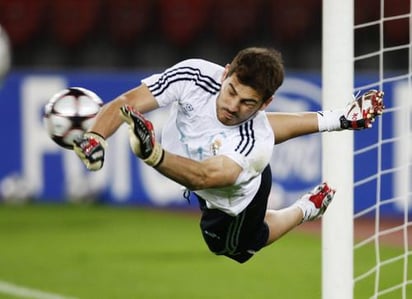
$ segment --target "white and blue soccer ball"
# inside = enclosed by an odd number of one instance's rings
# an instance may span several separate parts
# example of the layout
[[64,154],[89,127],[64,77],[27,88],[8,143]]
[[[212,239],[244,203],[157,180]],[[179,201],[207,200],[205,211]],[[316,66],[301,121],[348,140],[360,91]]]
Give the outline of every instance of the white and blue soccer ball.
[[85,131],[87,131],[93,123],[97,114],[103,105],[103,102],[97,94],[90,90],[79,87],[70,87],[53,95],[45,106],[43,120],[48,133],[52,140],[60,146],[66,149],[73,149],[73,140],[83,135]]

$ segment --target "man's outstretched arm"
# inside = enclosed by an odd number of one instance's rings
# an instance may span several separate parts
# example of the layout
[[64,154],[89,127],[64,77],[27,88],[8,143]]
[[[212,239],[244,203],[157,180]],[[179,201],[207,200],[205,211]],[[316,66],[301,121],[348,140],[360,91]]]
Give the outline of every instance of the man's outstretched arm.
[[120,126],[124,122],[119,114],[119,109],[124,105],[132,105],[142,113],[150,111],[158,108],[158,104],[146,85],[143,84],[120,95],[113,100],[103,106],[91,128],[80,138],[74,140],[73,145],[74,152],[76,153],[88,169],[92,171],[100,170],[103,166],[105,157],[105,152],[107,145],[106,139],[110,137]]
[[287,140],[304,135],[320,132],[330,131],[351,130],[358,130],[370,128],[376,117],[382,114],[384,109],[383,98],[383,91],[371,90],[360,95],[344,108],[330,111],[307,112],[295,113],[267,112],[267,115],[275,135],[275,143],[278,144]]
[[242,170],[238,164],[228,157],[221,155],[212,157],[203,161],[196,161],[167,152],[161,146],[155,139],[153,124],[148,120],[139,112],[131,106],[125,105],[120,108],[122,118],[129,126],[129,137],[131,149],[135,155],[167,177],[191,190],[195,190],[230,186],[234,184]]

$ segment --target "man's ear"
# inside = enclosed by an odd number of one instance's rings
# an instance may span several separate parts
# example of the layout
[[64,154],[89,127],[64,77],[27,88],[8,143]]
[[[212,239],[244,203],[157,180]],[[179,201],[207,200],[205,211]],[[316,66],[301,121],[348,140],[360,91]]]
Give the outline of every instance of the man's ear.
[[229,73],[230,64],[226,64],[224,70],[223,74],[222,75],[221,82],[223,82],[227,77],[228,71]]
[[270,97],[266,100],[264,101],[260,109],[261,110],[265,110],[270,103],[272,102],[273,98],[273,96]]

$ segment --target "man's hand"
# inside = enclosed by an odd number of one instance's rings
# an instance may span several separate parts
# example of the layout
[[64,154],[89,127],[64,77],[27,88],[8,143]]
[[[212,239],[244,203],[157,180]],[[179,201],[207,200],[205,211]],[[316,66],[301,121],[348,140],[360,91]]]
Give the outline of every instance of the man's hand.
[[381,91],[374,90],[370,90],[358,96],[355,100],[345,107],[344,114],[340,118],[340,125],[341,129],[346,129],[359,130],[372,127],[372,123],[374,122],[376,117],[382,114],[384,109],[383,98],[384,93]]
[[128,105],[125,105],[120,108],[121,116],[127,123],[129,126],[129,139],[131,148],[135,155],[142,159],[145,163],[151,166],[156,167],[163,161],[164,152],[160,144],[156,142],[155,137],[154,129],[152,123],[144,117],[141,113],[137,111],[132,107]]
[[107,147],[107,143],[103,137],[95,133],[91,132],[86,132],[82,137],[77,139],[73,141],[73,149],[80,158],[87,168],[92,171],[96,171],[102,168],[104,162],[105,148]]

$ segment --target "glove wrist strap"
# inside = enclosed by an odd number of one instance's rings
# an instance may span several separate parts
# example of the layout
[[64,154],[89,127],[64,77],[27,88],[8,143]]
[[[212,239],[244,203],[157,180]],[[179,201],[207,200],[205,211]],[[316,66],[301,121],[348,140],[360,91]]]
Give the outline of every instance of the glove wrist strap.
[[163,161],[164,155],[164,151],[159,143],[155,143],[153,150],[149,157],[142,160],[147,164],[155,168],[159,166]]
[[103,136],[98,133],[94,132],[86,132],[84,135],[85,138],[93,138],[97,140],[103,147],[104,148],[108,147],[107,146],[107,142]]
[[332,131],[338,131],[342,130],[340,117],[343,115],[343,111],[337,110],[330,110],[328,111],[318,111],[317,114],[318,124],[318,128],[319,132]]

